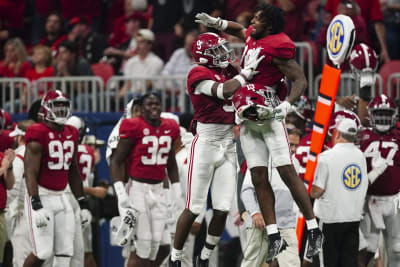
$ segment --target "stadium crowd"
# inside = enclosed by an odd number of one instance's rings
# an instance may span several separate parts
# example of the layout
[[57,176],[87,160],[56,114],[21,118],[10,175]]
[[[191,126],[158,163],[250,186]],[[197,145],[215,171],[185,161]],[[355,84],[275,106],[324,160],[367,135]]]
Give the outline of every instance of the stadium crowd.
[[[396,0],[227,0],[223,1],[201,0],[0,0],[0,78],[26,78],[32,82],[44,77],[99,76],[106,80],[112,75],[131,76],[187,76],[187,97],[194,112],[171,113],[151,81],[138,91],[129,79],[120,84],[115,98],[130,98],[128,105],[106,140],[99,140],[89,129],[85,117],[72,115],[71,103],[76,101],[51,84],[38,90],[36,100],[29,106],[27,87],[16,87],[14,104],[10,102],[9,92],[0,94],[0,103],[6,103],[0,110],[0,266],[100,266],[99,222],[105,219],[110,222],[110,245],[123,247],[124,266],[198,266],[359,266],[400,267],[400,184],[397,171],[400,167],[398,105],[395,92],[373,95],[377,74],[389,67],[391,73],[400,72],[400,2]],[[307,195],[309,181],[304,177],[310,149],[316,103],[309,97],[306,76],[299,64],[294,42],[307,42],[313,50],[313,74],[320,74],[325,61],[327,28],[332,18],[339,13],[352,18],[356,34],[353,48],[340,68],[354,77],[357,88],[349,88],[351,95],[337,97],[322,152],[318,157],[313,183]],[[101,161],[100,148],[105,146],[111,180],[102,180],[95,168]],[[29,115],[27,120],[13,121],[10,105],[19,106]],[[236,42],[245,48],[238,55],[230,46]],[[305,229],[302,239],[298,240],[299,226]],[[297,225],[298,217],[305,217],[304,225]]]

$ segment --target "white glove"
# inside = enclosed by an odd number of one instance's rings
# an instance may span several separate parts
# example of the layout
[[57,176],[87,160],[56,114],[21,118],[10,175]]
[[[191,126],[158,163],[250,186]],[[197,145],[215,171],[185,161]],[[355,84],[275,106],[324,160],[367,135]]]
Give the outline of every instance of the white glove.
[[382,158],[380,154],[376,157],[373,157],[371,161],[372,168],[373,168],[368,174],[368,178],[371,184],[375,182],[375,181],[380,175],[384,173],[384,172],[388,166],[386,159]]
[[126,225],[133,230],[136,226],[137,216],[137,212],[130,203],[129,199],[123,184],[121,181],[117,181],[119,182],[114,183],[114,188],[115,188],[118,199],[118,208],[122,223],[128,224]]
[[46,210],[42,205],[40,198],[38,195],[34,195],[30,198],[32,210],[32,221],[36,223],[35,224],[37,228],[43,228],[50,224],[51,216],[50,211]]
[[284,101],[276,107],[274,108],[275,118],[275,119],[279,121],[283,121],[285,118],[287,114],[291,109],[292,105],[287,101]]
[[268,120],[274,118],[275,115],[274,110],[272,107],[268,107],[260,105],[257,105],[257,109],[258,117],[259,120]]
[[111,240],[111,244],[119,245],[120,246],[124,246],[128,244],[134,232],[134,228],[132,228],[122,220],[121,216],[116,216],[118,217],[113,217],[111,221],[110,220],[111,236],[112,236]]
[[90,211],[87,209],[81,209],[80,212],[81,223],[82,229],[86,229],[90,224],[92,220],[92,216]]
[[204,13],[197,13],[195,17],[196,18],[195,22],[198,23],[205,25],[203,26],[214,28],[220,31],[225,31],[228,25],[228,21],[220,18],[215,18],[203,12]]
[[244,76],[248,81],[253,79],[254,76],[260,72],[256,70],[261,60],[265,58],[265,55],[259,57],[259,52],[260,54],[261,49],[259,46],[258,48],[247,51],[244,61],[245,61],[243,70],[241,68],[240,74]]
[[175,183],[171,184],[172,194],[173,192],[173,197],[176,207],[182,211],[185,207],[185,203],[183,194],[182,193],[181,186],[180,182]]

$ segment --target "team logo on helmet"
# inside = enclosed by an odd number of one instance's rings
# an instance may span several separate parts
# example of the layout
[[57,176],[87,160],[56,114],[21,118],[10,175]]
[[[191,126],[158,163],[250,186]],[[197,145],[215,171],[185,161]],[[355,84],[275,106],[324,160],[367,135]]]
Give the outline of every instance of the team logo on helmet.
[[343,185],[344,185],[346,189],[353,190],[357,189],[361,183],[362,179],[361,170],[359,166],[355,164],[350,164],[344,168],[342,176]]

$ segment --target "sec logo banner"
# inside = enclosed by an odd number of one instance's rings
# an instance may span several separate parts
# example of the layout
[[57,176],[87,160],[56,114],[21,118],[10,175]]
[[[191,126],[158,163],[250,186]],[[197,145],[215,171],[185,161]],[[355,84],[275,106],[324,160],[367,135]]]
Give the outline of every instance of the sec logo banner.
[[347,57],[353,46],[355,37],[355,31],[354,24],[350,17],[343,15],[338,15],[333,18],[328,28],[327,35],[327,48],[328,54],[330,59],[334,64],[339,65],[345,61]]
[[362,179],[361,170],[359,166],[355,164],[352,164],[345,167],[342,176],[342,180],[345,187],[350,190],[354,190],[358,188],[361,183]]

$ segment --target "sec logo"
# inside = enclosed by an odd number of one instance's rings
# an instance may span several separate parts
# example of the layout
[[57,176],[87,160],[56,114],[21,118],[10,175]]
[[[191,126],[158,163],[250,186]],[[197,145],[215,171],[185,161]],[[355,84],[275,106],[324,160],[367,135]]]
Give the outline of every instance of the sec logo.
[[354,190],[358,188],[361,183],[362,179],[361,170],[359,166],[355,164],[351,164],[347,166],[344,169],[342,176],[342,180],[345,187],[350,190]]
[[333,22],[329,30],[329,36],[328,41],[329,45],[328,46],[333,55],[337,55],[339,53],[343,46],[344,38],[344,28],[343,24],[340,20],[336,20],[338,21]]

